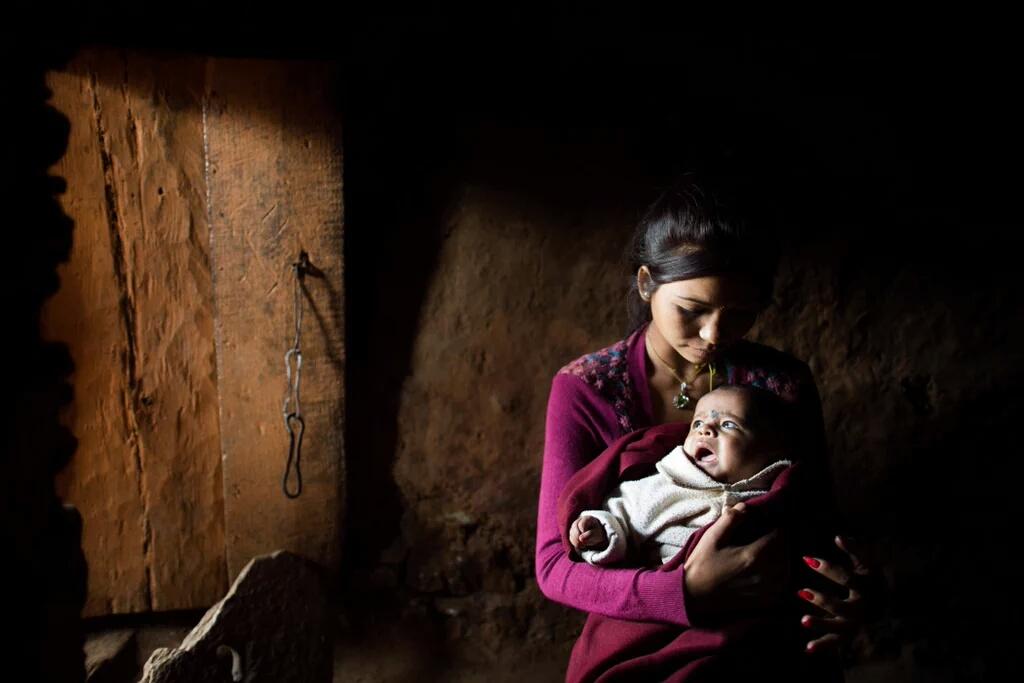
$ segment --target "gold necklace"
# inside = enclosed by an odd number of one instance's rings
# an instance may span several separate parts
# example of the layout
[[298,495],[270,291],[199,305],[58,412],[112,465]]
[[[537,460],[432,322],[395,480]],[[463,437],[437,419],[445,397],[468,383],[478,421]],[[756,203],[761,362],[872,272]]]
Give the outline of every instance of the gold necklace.
[[[673,404],[676,409],[683,410],[687,408],[694,399],[687,393],[691,386],[690,382],[684,380],[678,375],[673,367],[658,354],[651,343],[647,334],[645,334],[645,346],[653,355],[673,376],[680,384],[679,392],[673,399]],[[713,387],[715,368],[710,362],[706,364],[694,364],[696,370],[693,377],[690,381],[695,381],[706,365],[709,370],[709,392]]]

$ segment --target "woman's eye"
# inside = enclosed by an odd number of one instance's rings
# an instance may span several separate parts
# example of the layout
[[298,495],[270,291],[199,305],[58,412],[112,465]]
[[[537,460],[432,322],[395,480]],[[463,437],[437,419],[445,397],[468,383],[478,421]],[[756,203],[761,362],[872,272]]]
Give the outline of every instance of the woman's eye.
[[677,306],[678,309],[684,317],[689,318],[694,318],[699,317],[702,313],[702,311],[689,309],[682,307]]

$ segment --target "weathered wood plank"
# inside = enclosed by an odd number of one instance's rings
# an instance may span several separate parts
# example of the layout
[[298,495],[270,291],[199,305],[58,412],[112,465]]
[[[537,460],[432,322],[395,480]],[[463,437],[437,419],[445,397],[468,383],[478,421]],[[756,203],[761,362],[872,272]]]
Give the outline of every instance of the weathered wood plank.
[[[332,73],[328,65],[220,59],[210,61],[206,123],[214,285],[217,308],[217,342],[228,566],[232,577],[254,556],[284,548],[330,567],[338,566],[344,494],[343,436],[344,382],[342,263],[342,176],[340,127],[331,99]],[[302,400],[306,423],[302,457],[303,492],[298,499],[288,499],[281,490],[288,445],[282,414],[285,383],[284,355],[294,336],[293,276],[290,267],[303,249],[324,276],[305,280],[303,333]]]
[[203,163],[202,90],[206,62],[198,58],[170,58],[108,50],[85,50],[65,72],[51,75],[56,104],[72,121],[72,145],[56,171],[69,180],[64,210],[77,221],[71,262],[62,270],[62,288],[45,309],[43,327],[49,337],[69,343],[76,364],[74,412],[67,417],[81,444],[75,458],[59,479],[64,497],[81,509],[85,521],[83,544],[89,564],[89,596],[84,615],[196,608],[216,602],[226,588],[216,377]]

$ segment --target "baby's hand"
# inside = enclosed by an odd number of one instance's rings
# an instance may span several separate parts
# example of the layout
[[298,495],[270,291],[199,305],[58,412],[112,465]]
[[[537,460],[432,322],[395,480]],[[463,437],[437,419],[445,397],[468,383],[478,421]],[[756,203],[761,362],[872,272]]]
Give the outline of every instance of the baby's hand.
[[588,516],[584,516],[577,519],[570,528],[570,543],[577,552],[587,549],[600,549],[608,546],[608,539],[604,528],[598,519]]

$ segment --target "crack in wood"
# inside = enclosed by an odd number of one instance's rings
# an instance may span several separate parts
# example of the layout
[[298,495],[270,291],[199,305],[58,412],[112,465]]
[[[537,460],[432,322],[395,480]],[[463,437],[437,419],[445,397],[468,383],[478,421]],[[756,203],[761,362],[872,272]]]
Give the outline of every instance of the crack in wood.
[[277,209],[278,205],[277,203],[273,203],[275,204],[265,213],[261,219],[261,222],[265,222],[270,215],[272,213]]
[[143,508],[143,550],[145,578],[144,601],[148,609],[153,608],[152,538],[147,490],[144,482],[142,448],[136,406],[141,390],[141,383],[138,377],[138,356],[137,327],[133,287],[129,277],[122,232],[122,221],[118,207],[118,198],[109,136],[103,122],[103,110],[100,102],[97,76],[95,72],[90,76],[101,163],[103,171],[105,207],[111,244],[112,262],[115,280],[120,294],[119,303],[126,344],[121,357],[123,373],[126,381],[126,389],[123,394],[123,419],[128,441],[135,463],[138,495]]

